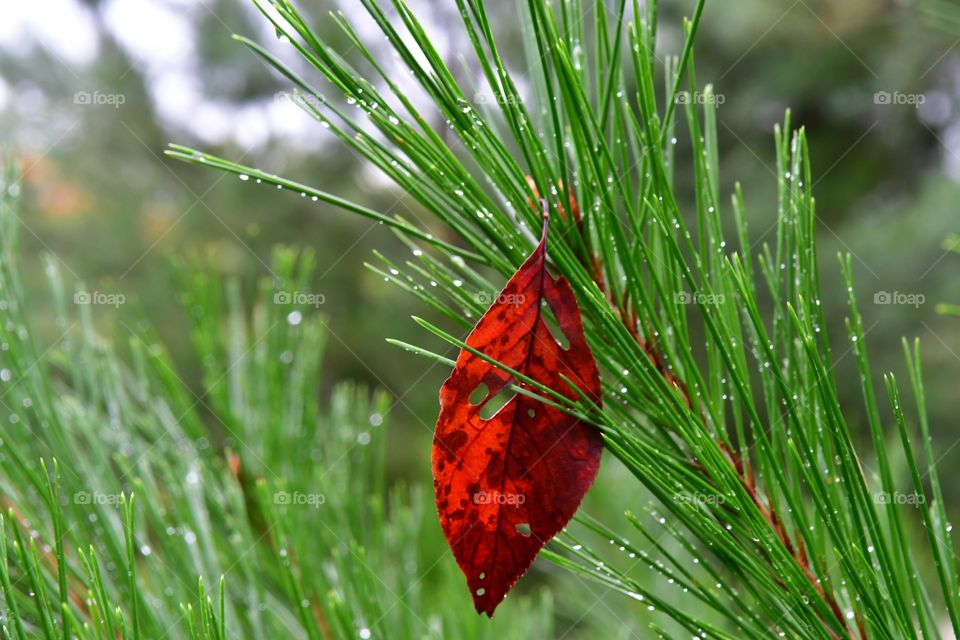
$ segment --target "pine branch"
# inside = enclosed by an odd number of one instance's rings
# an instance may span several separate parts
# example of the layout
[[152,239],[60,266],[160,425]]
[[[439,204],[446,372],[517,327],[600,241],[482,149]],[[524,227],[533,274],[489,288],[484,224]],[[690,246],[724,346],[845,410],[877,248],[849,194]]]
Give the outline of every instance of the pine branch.
[[[912,494],[922,518],[906,514],[881,424],[847,257],[841,262],[849,297],[848,347],[836,357],[826,331],[815,242],[816,215],[805,135],[786,123],[775,131],[778,196],[775,240],[755,255],[747,228],[743,194],[736,187],[729,210],[721,205],[714,91],[695,83],[693,45],[704,2],[697,2],[679,56],[657,60],[657,3],[618,3],[612,20],[605,7],[588,10],[577,0],[558,7],[530,0],[519,7],[527,66],[507,62],[482,0],[459,0],[463,33],[483,77],[464,81],[446,66],[427,30],[402,0],[361,2],[397,57],[401,70],[390,69],[357,34],[344,14],[332,18],[371,73],[362,73],[316,34],[290,2],[255,3],[278,31],[327,83],[322,91],[256,43],[240,41],[294,84],[301,106],[348,146],[390,177],[457,239],[438,243],[396,217],[390,224],[409,239],[415,258],[403,265],[383,256],[377,272],[439,311],[461,331],[483,312],[502,278],[512,274],[535,243],[541,215],[531,203],[546,197],[558,226],[547,247],[554,271],[570,281],[577,295],[591,348],[604,370],[604,408],[552,399],[602,428],[607,447],[668,515],[629,521],[662,554],[656,529],[665,527],[688,563],[671,575],[698,602],[676,607],[603,559],[603,554],[562,537],[550,559],[619,591],[651,602],[651,628],[751,638],[936,638],[941,615],[960,631],[955,608],[957,568],[935,473],[928,501],[914,464]],[[858,444],[840,405],[833,368],[849,351],[856,358],[873,447]],[[258,170],[175,145],[168,155],[304,193],[324,193]],[[913,462],[912,438],[893,377],[887,388],[901,432],[899,456]],[[924,443],[927,432],[918,354],[907,357]],[[679,162],[693,175],[693,193],[679,193],[673,177]],[[492,104],[470,99],[462,85],[482,83],[494,97]],[[926,545],[903,544],[920,525],[929,533]],[[423,322],[434,334],[464,349],[461,338]],[[415,106],[414,90],[428,96],[430,114]],[[655,574],[662,570],[655,555],[640,557]],[[531,96],[520,93],[518,77],[529,76]],[[879,478],[865,476],[864,466],[878,469]],[[442,356],[421,347],[418,351],[442,362]],[[928,447],[925,464],[932,473],[934,459]],[[553,391],[530,386],[543,398]],[[435,115],[446,127],[430,127]],[[690,148],[681,158],[679,139]]]

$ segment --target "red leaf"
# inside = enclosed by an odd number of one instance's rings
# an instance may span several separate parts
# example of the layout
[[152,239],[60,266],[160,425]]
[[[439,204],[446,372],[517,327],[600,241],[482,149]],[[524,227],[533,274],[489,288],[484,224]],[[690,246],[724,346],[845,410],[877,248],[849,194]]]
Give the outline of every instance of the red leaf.
[[[499,394],[510,393],[510,385],[528,386],[463,348],[453,372],[440,391],[441,411],[436,428],[432,453],[436,503],[443,531],[465,576],[477,610],[491,616],[508,591],[530,567],[540,549],[568,523],[597,474],[603,444],[599,431],[555,408],[517,393],[488,420],[480,411]],[[581,398],[561,377],[561,373],[599,406],[602,397],[597,365],[585,339],[580,313],[568,281],[550,276],[546,267],[547,220],[539,246],[516,272],[467,338],[466,344],[494,360],[576,401]],[[568,346],[565,350],[553,335],[544,315],[544,302],[551,309]]]

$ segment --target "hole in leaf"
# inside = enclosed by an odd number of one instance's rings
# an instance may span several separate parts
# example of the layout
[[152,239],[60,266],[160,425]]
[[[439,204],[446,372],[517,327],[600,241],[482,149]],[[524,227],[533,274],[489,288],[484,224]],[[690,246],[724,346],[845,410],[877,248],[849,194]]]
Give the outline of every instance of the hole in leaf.
[[554,339],[561,348],[565,350],[569,350],[570,343],[568,338],[561,328],[545,299],[542,303],[543,307],[542,319]]
[[527,413],[528,417],[533,418],[536,416],[536,412],[533,408],[529,408],[528,410],[527,408]]
[[471,394],[469,399],[470,405],[477,405],[481,403],[487,396],[489,392],[489,387],[484,383],[482,383],[476,387],[476,388]]
[[520,523],[515,526],[515,530],[523,536],[528,537],[532,535],[532,531],[529,523]]
[[485,593],[485,589],[483,588],[478,588],[476,591],[476,595],[479,596],[483,596]]
[[485,420],[489,420],[517,394],[511,389],[513,382],[511,378],[503,387],[500,391],[484,403],[480,409],[480,417]]

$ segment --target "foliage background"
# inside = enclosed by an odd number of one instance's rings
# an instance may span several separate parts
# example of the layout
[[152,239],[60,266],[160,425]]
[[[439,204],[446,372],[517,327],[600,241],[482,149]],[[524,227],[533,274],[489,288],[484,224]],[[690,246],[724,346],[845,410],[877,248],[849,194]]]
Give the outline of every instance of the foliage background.
[[[277,91],[287,87],[229,38],[231,33],[251,34],[268,43],[262,20],[243,2],[135,0],[93,1],[60,0],[4,6],[0,26],[0,133],[27,169],[21,223],[30,288],[42,286],[41,252],[53,253],[64,275],[88,283],[88,289],[123,293],[129,302],[117,311],[94,309],[101,330],[124,339],[131,319],[142,313],[153,320],[190,382],[198,384],[202,373],[187,355],[187,328],[174,300],[169,256],[211,249],[219,271],[248,277],[269,272],[271,248],[278,242],[313,246],[319,262],[311,288],[326,298],[320,310],[330,333],[322,378],[324,393],[343,378],[385,388],[390,394],[390,480],[429,481],[427,453],[436,411],[436,392],[447,371],[384,345],[385,336],[413,341],[421,333],[407,317],[425,310],[362,266],[374,249],[393,255],[407,250],[382,228],[319,204],[176,163],[161,156],[166,141],[174,140],[295,177],[381,209],[417,215],[416,206],[359,163]],[[960,172],[960,34],[939,4],[857,1],[751,1],[707,4],[698,39],[698,77],[711,81],[724,100],[718,109],[723,192],[742,182],[756,240],[774,223],[773,126],[790,106],[795,124],[806,126],[815,175],[829,334],[842,337],[843,292],[834,255],[840,249],[854,254],[861,305],[877,372],[900,366],[899,336],[920,336],[924,344],[926,380],[932,428],[944,454],[942,469],[954,468],[960,455],[954,418],[960,411],[955,379],[960,367],[960,325],[934,311],[937,301],[960,301],[957,259],[942,242],[960,228],[955,211]],[[447,60],[456,61],[459,43],[445,38],[445,23],[457,19],[448,2],[410,2],[428,21]],[[617,465],[607,463],[590,509],[616,512]],[[664,49],[678,50],[680,17],[692,8],[681,2],[664,5]],[[505,43],[514,38],[511,3],[494,5]],[[924,296],[919,305],[871,304],[883,292]],[[77,104],[77,92],[123,97],[120,106]],[[61,337],[52,315],[40,307],[34,316],[51,320],[37,327],[49,344]],[[943,479],[948,504],[960,504],[960,480],[945,472]],[[354,9],[350,0],[316,3],[317,25],[330,8]],[[838,380],[856,374],[852,357],[838,362]],[[898,96],[923,104],[882,104],[877,92]],[[841,403],[857,412],[856,388]],[[289,51],[276,42],[277,53],[296,64]],[[866,417],[854,413],[847,420],[862,425]],[[461,67],[464,79],[477,71]]]

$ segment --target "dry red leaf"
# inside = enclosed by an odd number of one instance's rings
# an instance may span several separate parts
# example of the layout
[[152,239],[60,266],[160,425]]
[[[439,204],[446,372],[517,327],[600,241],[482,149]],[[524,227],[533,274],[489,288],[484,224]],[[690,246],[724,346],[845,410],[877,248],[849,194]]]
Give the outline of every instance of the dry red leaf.
[[[533,398],[516,393],[493,415],[486,419],[480,412],[499,395],[511,393],[511,385],[528,386],[464,348],[460,353],[453,372],[440,391],[441,410],[435,433],[432,455],[436,503],[443,531],[465,576],[478,613],[491,615],[510,589],[530,567],[540,549],[568,523],[597,475],[603,442],[597,429]],[[550,276],[546,264],[547,223],[546,219],[540,244],[517,271],[469,335],[466,344],[494,360],[574,400],[581,398],[560,376],[565,376],[596,404],[602,401],[597,365],[585,339],[579,308],[567,280]],[[547,305],[556,321],[557,339],[548,324]]]

